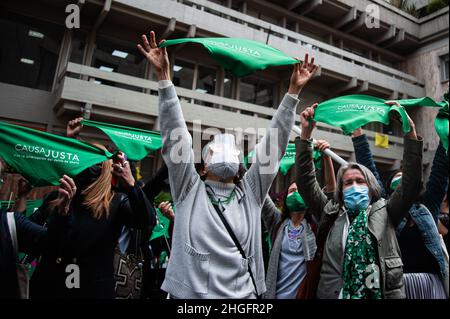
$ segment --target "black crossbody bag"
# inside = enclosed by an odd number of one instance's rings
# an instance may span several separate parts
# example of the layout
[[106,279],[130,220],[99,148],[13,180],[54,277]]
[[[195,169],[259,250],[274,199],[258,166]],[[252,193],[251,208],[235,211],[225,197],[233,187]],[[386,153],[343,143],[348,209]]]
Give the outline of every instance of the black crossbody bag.
[[251,279],[257,296],[257,299],[261,299],[261,297],[258,293],[258,292],[255,279],[249,262],[248,261],[244,251],[238,240],[231,227],[224,216],[220,208],[215,204],[211,203],[212,205],[215,209],[232,239],[237,248],[244,259],[247,260],[248,270]]

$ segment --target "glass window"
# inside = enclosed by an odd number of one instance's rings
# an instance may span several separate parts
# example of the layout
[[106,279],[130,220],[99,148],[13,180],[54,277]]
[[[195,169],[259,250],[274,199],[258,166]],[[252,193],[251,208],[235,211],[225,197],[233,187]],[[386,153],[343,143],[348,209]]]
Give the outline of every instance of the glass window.
[[224,84],[223,96],[227,98],[232,98],[233,91],[232,89],[233,79],[233,75],[228,71],[226,71],[225,73],[224,82],[223,86]]
[[[195,91],[200,93],[215,94],[217,69],[198,65],[198,74]],[[199,100],[195,103],[202,105],[213,106],[211,103]]]
[[259,79],[253,77],[249,77],[241,80],[240,85],[240,99],[241,101],[259,105],[262,106],[273,107],[273,83],[263,81]]
[[50,91],[52,87],[64,30],[62,26],[19,15],[3,9],[0,12],[0,81],[6,83],[28,87],[37,89]]
[[76,63],[81,64],[83,60],[84,52],[86,46],[87,36],[86,34],[81,32],[76,31],[72,33],[72,46],[69,61],[72,62]]
[[215,68],[211,68],[198,65],[198,76],[197,83],[195,91],[202,93],[215,94],[216,80],[216,75],[217,71]]
[[[98,37],[93,59],[93,66],[102,70],[109,72],[115,72],[141,78],[145,78],[146,60],[133,43],[125,43],[111,40],[107,38]],[[97,80],[103,84],[104,84],[136,91],[142,91],[143,88],[116,83],[101,79]]]
[[194,64],[187,62],[182,60],[176,59],[174,64],[173,67],[173,82],[175,86],[178,86],[184,88],[191,89],[193,88],[194,70],[195,67]]

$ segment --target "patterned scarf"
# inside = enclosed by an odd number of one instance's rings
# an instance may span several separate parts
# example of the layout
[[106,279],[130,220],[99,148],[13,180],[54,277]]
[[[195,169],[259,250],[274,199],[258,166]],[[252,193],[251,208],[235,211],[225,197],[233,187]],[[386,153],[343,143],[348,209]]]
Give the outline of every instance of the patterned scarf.
[[371,235],[368,228],[368,219],[366,210],[361,210],[356,216],[350,225],[346,244],[344,258],[343,281],[343,299],[381,299],[381,292],[379,279],[380,275],[379,267],[376,263],[376,249]]

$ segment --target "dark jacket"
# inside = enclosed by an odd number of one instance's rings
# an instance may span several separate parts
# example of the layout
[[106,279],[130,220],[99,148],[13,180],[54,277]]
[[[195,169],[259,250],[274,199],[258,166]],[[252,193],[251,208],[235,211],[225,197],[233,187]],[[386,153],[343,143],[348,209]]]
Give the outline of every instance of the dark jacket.
[[[57,196],[56,192],[49,195],[41,207],[31,218],[42,223],[46,221],[50,228],[54,222],[58,222],[60,231],[58,240],[52,242],[49,249],[43,252],[41,260],[31,280],[30,292],[31,298],[114,298],[113,258],[115,249],[122,226],[143,230],[145,232],[154,225],[155,219],[148,201],[141,189],[136,186],[126,193],[115,193],[110,205],[109,216],[98,219],[94,218],[89,210],[82,205],[82,199],[79,193],[73,198],[68,217],[62,223],[57,221],[58,214],[50,211],[48,203]],[[71,264],[79,266],[80,280],[80,288],[67,289],[66,280],[70,273],[66,273],[66,267]]]
[[[10,232],[7,221],[6,211],[0,209],[0,294],[0,299],[13,299],[18,298],[18,285],[16,271],[15,259]],[[16,232],[19,252],[32,253],[45,249],[45,245],[47,244],[47,234],[52,233],[51,230],[47,233],[47,229],[30,221],[22,213],[15,213]]]
[[[403,159],[404,167],[403,181],[388,201],[381,199],[371,204],[368,214],[368,224],[369,230],[376,240],[377,245],[378,265],[380,269],[380,285],[383,298],[389,299],[398,298],[405,298],[401,255],[395,232],[396,227],[407,213],[412,205],[417,199],[421,188],[422,156],[422,148],[423,142],[405,138]],[[317,212],[319,222],[317,259],[322,260],[318,290],[318,298],[337,299],[342,286],[343,256],[343,245],[342,218],[346,214],[342,206],[333,200],[329,200],[320,188],[315,177],[312,155],[312,142],[296,139],[296,180],[300,194],[312,212]]]

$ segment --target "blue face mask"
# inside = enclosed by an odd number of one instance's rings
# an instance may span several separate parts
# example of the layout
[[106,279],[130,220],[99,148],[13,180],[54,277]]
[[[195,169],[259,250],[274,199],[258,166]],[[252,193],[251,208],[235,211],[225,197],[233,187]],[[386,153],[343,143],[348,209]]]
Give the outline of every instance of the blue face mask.
[[369,190],[367,186],[351,186],[343,191],[344,202],[347,209],[353,211],[358,211],[366,209],[368,206],[370,201],[369,196]]

